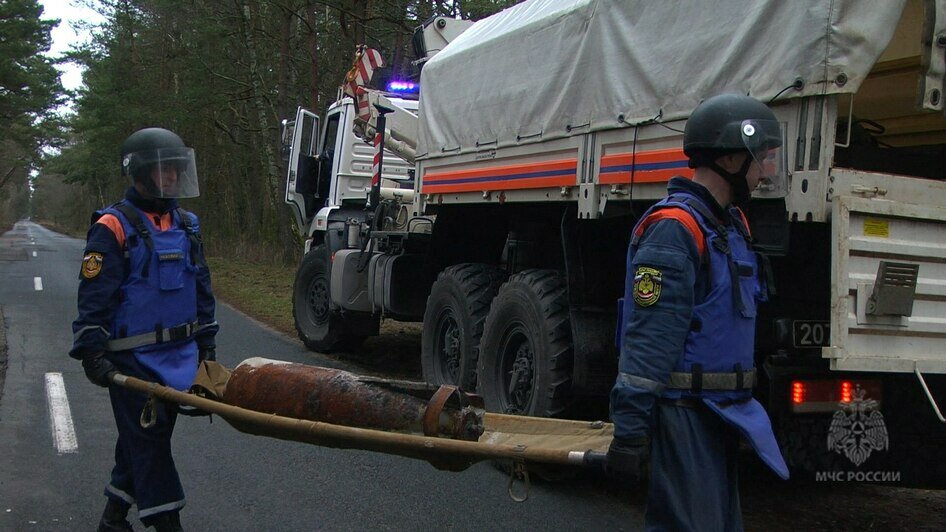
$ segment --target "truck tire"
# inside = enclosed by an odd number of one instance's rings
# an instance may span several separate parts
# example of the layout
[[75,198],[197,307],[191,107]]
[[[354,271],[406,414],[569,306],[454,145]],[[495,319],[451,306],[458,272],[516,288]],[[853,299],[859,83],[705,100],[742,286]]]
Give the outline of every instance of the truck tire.
[[423,321],[421,358],[424,378],[427,383],[436,385],[445,384],[455,385],[465,390],[476,390],[476,367],[483,326],[491,303],[505,277],[501,269],[485,264],[468,263],[451,266],[440,273],[428,297]]
[[503,284],[487,315],[482,336],[478,368],[479,390],[488,411],[543,417],[555,417],[564,415],[571,404],[571,374],[573,362],[573,352],[566,287],[563,277],[557,271],[532,269],[516,274]]
[[351,334],[345,326],[344,319],[338,309],[332,308],[330,297],[330,272],[329,265],[330,257],[328,249],[323,246],[318,246],[305,255],[297,271],[293,291],[293,313],[296,330],[301,341],[311,350],[324,353],[357,348],[364,339],[364,335]]

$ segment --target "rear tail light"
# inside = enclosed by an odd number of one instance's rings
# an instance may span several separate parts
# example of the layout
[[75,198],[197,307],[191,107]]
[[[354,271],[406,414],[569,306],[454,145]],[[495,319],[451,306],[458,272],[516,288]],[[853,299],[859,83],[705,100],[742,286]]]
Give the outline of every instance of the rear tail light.
[[790,390],[790,396],[792,411],[796,413],[810,413],[833,412],[856,401],[865,400],[875,400],[879,408],[882,398],[882,383],[878,380],[848,379],[814,379],[810,380],[792,380]]
[[853,399],[854,387],[853,383],[850,381],[842,381],[840,384],[840,401],[843,403],[851,403]]

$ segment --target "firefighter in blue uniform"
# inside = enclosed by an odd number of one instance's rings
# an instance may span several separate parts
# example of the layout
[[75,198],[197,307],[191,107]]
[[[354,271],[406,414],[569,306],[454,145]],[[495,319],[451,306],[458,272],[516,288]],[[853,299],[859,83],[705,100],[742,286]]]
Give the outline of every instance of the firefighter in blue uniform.
[[769,107],[747,96],[726,94],[707,99],[694,110],[684,129],[684,151],[694,172],[693,181],[678,176],[670,180],[667,197],[649,210],[635,226],[628,252],[625,295],[621,320],[619,374],[610,396],[615,431],[605,465],[615,475],[639,479],[649,459],[649,492],[644,524],[648,530],[742,530],[742,520],[736,476],[736,462],[740,437],[745,437],[763,461],[783,479],[789,474],[774,437],[768,416],[750,392],[757,379],[753,356],[756,307],[767,295],[765,280],[742,209],[761,180],[775,179],[782,130]]
[[[186,500],[172,457],[170,443],[178,410],[169,404],[149,403],[147,396],[111,383],[111,376],[116,372],[187,391],[191,387],[200,360],[215,360],[215,305],[196,216],[178,207],[177,199],[198,196],[197,176],[193,150],[170,130],[149,127],[131,134],[121,145],[122,174],[131,177],[133,182],[123,200],[93,214],[83,258],[78,291],[78,318],[73,322],[74,343],[69,356],[81,360],[88,379],[95,384],[108,388],[118,432],[114,467],[105,492],[107,502],[98,530],[133,530],[126,517],[131,504],[136,504],[140,521],[159,530],[181,530],[179,512]],[[153,424],[144,423],[143,410],[156,416]]]

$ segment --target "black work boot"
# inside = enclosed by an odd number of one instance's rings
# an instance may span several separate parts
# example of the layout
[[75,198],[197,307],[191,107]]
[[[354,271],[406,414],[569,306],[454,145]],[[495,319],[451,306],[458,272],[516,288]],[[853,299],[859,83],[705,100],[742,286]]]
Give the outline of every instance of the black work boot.
[[160,514],[150,519],[150,526],[153,526],[156,532],[184,532],[180,522],[179,512],[174,511]]
[[96,532],[129,532],[133,531],[131,524],[126,520],[130,506],[124,503],[108,498],[107,503]]

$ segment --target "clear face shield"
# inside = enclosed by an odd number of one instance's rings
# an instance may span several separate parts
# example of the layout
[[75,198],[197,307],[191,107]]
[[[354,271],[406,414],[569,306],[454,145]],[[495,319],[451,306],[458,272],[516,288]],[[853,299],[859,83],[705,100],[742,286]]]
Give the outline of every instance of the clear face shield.
[[782,148],[783,142],[782,127],[780,123],[773,120],[743,120],[739,130],[743,144],[752,157],[754,167],[758,168],[759,179],[756,189],[764,196],[766,192],[777,194],[784,189],[787,182]]
[[783,136],[781,124],[777,121],[765,120],[746,120],[741,123],[740,130],[741,137],[746,150],[751,154],[754,164],[759,170],[759,179],[757,189],[761,192],[776,192],[785,189],[786,180],[786,166],[783,160]]
[[142,184],[147,195],[156,198],[187,198],[199,196],[198,181],[194,153],[194,149],[185,147],[144,150],[128,154],[122,164],[129,168],[136,182]]

